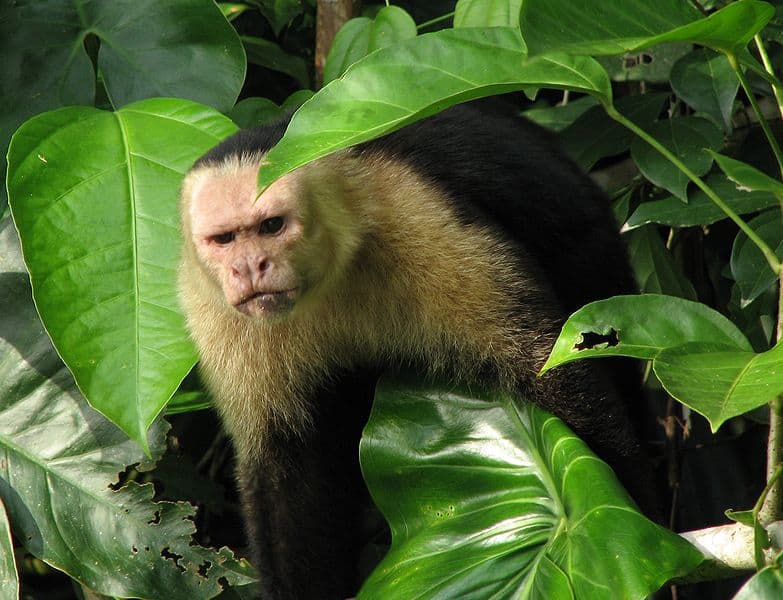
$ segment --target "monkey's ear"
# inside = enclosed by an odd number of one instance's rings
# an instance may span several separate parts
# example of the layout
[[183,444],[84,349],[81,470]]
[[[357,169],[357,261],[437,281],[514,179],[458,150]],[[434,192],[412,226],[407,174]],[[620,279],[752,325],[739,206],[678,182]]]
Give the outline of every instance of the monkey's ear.
[[[505,395],[455,391],[451,385],[385,379],[377,387],[375,403],[361,443],[362,471],[375,502],[390,524],[393,538],[390,551],[364,584],[361,594],[374,598],[426,596],[429,589],[448,589],[450,598],[466,597],[478,587],[490,594],[502,590],[505,597],[523,593],[531,584],[551,597],[568,596],[576,588],[582,597],[601,597],[609,586],[618,598],[642,597],[657,590],[670,578],[686,574],[703,561],[703,555],[682,538],[642,516],[610,468],[596,457],[560,420],[529,403]],[[609,546],[602,542],[611,530],[623,532]]]

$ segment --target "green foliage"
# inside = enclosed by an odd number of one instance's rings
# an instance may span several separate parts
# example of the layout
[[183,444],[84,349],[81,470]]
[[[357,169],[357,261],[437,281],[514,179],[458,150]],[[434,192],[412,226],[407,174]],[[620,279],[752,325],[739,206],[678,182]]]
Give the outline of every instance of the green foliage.
[[[65,108],[30,119],[14,136],[9,152],[8,192],[14,220],[24,245],[37,307],[53,341],[74,376],[80,389],[95,407],[144,447],[147,429],[196,362],[195,350],[189,345],[176,297],[176,273],[179,248],[177,196],[181,180],[197,152],[204,152],[236,129],[229,119],[204,106],[180,100],[147,100],[110,112],[88,107]],[[64,238],[60,228],[51,225],[69,220],[71,234]]]
[[[217,7],[207,0],[60,2],[9,2],[0,6],[0,36],[5,50],[0,68],[0,146],[10,143],[7,187],[41,324],[34,311],[5,208],[0,198],[0,440],[5,458],[0,469],[0,560],[2,590],[18,587],[7,523],[24,549],[102,594],[145,597],[210,597],[220,592],[219,577],[239,587],[251,581],[248,568],[229,554],[191,545],[192,513],[181,505],[154,504],[148,486],[109,487],[120,471],[144,458],[139,445],[159,457],[164,426],[152,425],[173,393],[172,413],[204,406],[206,400],[193,377],[180,385],[196,358],[182,326],[174,288],[178,248],[176,197],[181,176],[196,157],[236,127],[257,125],[300,107],[258,178],[261,186],[313,159],[397,129],[460,102],[520,89],[536,100],[525,114],[557,131],[564,147],[583,168],[611,166],[605,185],[616,198],[637,281],[646,295],[611,299],[586,306],[569,318],[544,369],[582,358],[631,355],[651,362],[650,388],[662,383],[663,391],[705,417],[713,429],[732,418],[735,430],[750,426],[742,415],[783,395],[783,345],[775,339],[783,247],[781,155],[770,132],[756,126],[781,108],[771,91],[783,91],[774,73],[783,39],[774,6],[757,0],[707,3],[643,0],[458,0],[452,28],[419,35],[413,18],[398,6],[369,6],[370,17],[353,19],[339,32],[326,62],[323,89],[312,95],[311,48],[314,1],[256,0]],[[394,534],[393,548],[364,586],[363,597],[503,597],[582,598],[642,597],[699,562],[693,550],[637,514],[609,472],[557,421],[528,406],[490,395],[478,400],[429,388],[387,385],[379,396],[361,451],[365,477]],[[779,560],[752,579],[738,597],[775,598],[781,575]],[[625,159],[633,173],[621,178],[610,174]],[[75,384],[44,336],[44,329],[75,379]],[[746,100],[748,93],[766,97],[763,108]],[[245,72],[245,52],[252,71],[237,102]],[[174,491],[188,476],[171,478]]]
[[[153,485],[130,484],[115,490],[118,474],[131,464],[146,460],[138,445],[86,403],[52,345],[37,316],[15,233],[9,220],[0,225],[0,256],[4,257],[0,278],[0,454],[0,491],[17,539],[33,554],[97,592],[120,597],[159,598],[165,589],[167,598],[211,597],[221,590],[220,578],[238,586],[252,581],[252,573],[246,562],[236,560],[227,548],[218,552],[191,544],[193,509],[187,503],[152,503]],[[154,459],[158,459],[164,450],[167,425],[159,421],[149,430],[147,444]],[[11,574],[7,565],[2,571],[4,577]]]
[[[561,421],[529,404],[520,405],[517,399],[491,393],[446,391],[448,386],[399,382],[381,385],[361,445],[362,468],[374,500],[392,527],[392,548],[362,588],[359,598],[408,599],[503,598],[645,598],[673,576],[686,574],[703,560],[701,554],[679,537],[642,517],[611,471]],[[399,473],[405,472],[405,486],[399,485]],[[605,535],[608,530],[622,535]]]

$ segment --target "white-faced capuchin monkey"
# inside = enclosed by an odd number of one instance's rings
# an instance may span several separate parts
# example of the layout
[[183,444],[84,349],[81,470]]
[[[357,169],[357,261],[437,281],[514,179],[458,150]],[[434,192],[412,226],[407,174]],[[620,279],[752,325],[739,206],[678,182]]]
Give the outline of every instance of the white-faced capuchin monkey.
[[567,315],[592,300],[634,291],[631,274],[605,195],[558,150],[545,131],[514,116],[467,106],[453,108],[379,139],[318,160],[280,178],[257,199],[257,172],[266,152],[279,140],[287,123],[238,132],[198,160],[185,178],[181,206],[184,240],[179,286],[189,328],[201,356],[200,369],[236,449],[240,490],[254,562],[261,576],[261,597],[281,600],[340,599],[355,595],[361,487],[357,448],[377,374],[386,367],[412,366],[464,382],[480,380],[505,389],[558,415],[613,468],[642,505],[649,504],[643,454],[622,397],[630,394],[627,379],[608,377],[599,361],[576,361],[536,378]]

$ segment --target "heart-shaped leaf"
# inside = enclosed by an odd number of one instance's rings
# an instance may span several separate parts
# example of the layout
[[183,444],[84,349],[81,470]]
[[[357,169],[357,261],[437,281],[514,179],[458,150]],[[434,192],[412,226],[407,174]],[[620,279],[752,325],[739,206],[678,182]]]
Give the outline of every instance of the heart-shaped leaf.
[[178,192],[183,175],[197,157],[236,129],[231,121],[210,108],[183,100],[146,100],[112,113],[86,107],[65,108],[30,119],[14,136],[9,153],[9,198],[31,276],[37,307],[51,338],[90,403],[141,444],[145,444],[147,429],[197,359],[187,336],[176,296],[176,271],[181,242],[179,237]]

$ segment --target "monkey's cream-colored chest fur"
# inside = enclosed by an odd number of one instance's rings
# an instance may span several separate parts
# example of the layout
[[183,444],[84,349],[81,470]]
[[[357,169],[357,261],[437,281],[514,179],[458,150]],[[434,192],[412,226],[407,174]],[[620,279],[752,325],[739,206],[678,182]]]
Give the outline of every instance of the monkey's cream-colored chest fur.
[[[318,186],[318,177],[340,180],[309,191],[305,201],[316,204],[308,214],[329,226],[320,251],[327,253],[346,236],[354,240],[344,265],[307,298],[306,294],[289,314],[266,321],[245,316],[227,304],[205,269],[199,267],[185,223],[186,240],[180,275],[180,291],[191,334],[201,356],[201,371],[232,436],[251,443],[236,443],[237,448],[254,448],[270,425],[300,430],[309,425],[311,395],[337,368],[388,365],[404,359],[468,380],[478,365],[491,365],[503,386],[519,368],[519,361],[538,362],[529,349],[521,347],[516,302],[522,287],[533,283],[521,281],[513,250],[486,228],[462,223],[440,191],[422,180],[407,166],[384,159],[382,166],[374,160],[336,156],[301,169],[305,186]],[[337,210],[340,220],[322,215]]]

